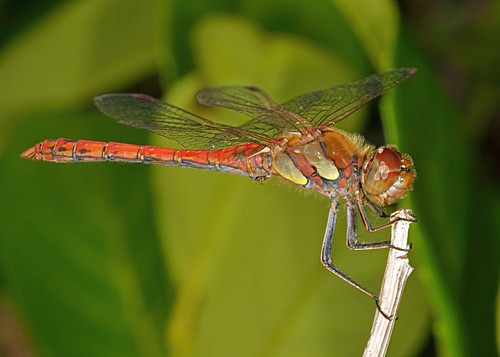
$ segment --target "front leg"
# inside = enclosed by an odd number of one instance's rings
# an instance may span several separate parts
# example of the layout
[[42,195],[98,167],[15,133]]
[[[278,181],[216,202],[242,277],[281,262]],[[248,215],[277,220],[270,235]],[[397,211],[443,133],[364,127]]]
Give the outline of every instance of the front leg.
[[[391,242],[389,241],[367,242],[359,241],[357,235],[356,218],[357,212],[356,205],[350,199],[346,200],[347,206],[347,233],[346,242],[349,249],[356,250],[368,250],[375,249],[388,248],[392,247]],[[361,216],[366,228],[370,232],[374,231],[368,219],[364,210],[359,209]]]
[[404,218],[397,215],[394,219],[392,216],[388,215],[384,212],[377,206],[373,205],[371,202],[367,202],[370,208],[375,211],[376,214],[383,218],[392,217],[388,222],[381,225],[382,226],[374,227],[372,226],[368,218],[368,216],[365,210],[362,198],[359,193],[356,196],[356,204],[364,225],[368,232],[375,232],[385,228],[391,226],[396,222],[402,220],[407,220],[411,222],[416,222],[417,218],[413,216]]
[[[403,251],[410,251],[410,249],[396,247],[389,241],[367,242],[358,241],[356,227],[356,208],[354,204],[351,200],[347,200],[347,245],[350,249],[357,250],[365,250],[385,248],[391,248]],[[364,225],[368,232],[375,232],[391,226],[397,221],[406,219],[415,223],[416,218],[412,216],[407,218],[403,218],[399,215],[393,218],[386,223],[374,228],[370,222],[362,201],[358,194],[356,200],[357,209],[359,212]],[[379,209],[380,212],[383,212]]]
[[366,200],[364,203],[374,212],[380,217],[382,218],[386,218],[390,217],[390,215],[386,213],[379,207],[370,202],[371,201]]

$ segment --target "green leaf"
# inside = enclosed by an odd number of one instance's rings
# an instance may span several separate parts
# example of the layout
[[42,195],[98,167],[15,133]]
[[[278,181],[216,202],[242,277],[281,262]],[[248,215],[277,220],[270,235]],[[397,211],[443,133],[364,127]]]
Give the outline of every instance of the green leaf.
[[154,1],[114,1],[105,2],[97,1],[71,2],[62,3],[46,16],[17,36],[12,38],[10,43],[4,46],[0,66],[0,105],[2,109],[0,116],[0,125],[5,125],[7,119],[36,108],[57,105],[73,105],[83,98],[87,100],[104,89],[127,84],[153,71],[155,49],[153,25],[150,19],[155,9]]
[[[498,277],[491,276],[488,272],[498,272],[497,249],[481,249],[481,247],[497,247],[493,226],[494,216],[491,209],[477,210],[471,208],[483,205],[487,208],[492,202],[486,198],[490,193],[482,193],[473,179],[475,168],[471,144],[475,133],[464,129],[460,124],[461,115],[453,106],[443,91],[438,77],[407,33],[403,31],[398,41],[396,63],[406,64],[411,61],[419,70],[415,76],[397,92],[395,110],[398,120],[391,129],[400,138],[401,146],[414,157],[418,174],[411,200],[419,217],[418,230],[422,248],[417,250],[424,263],[421,269],[433,301],[436,320],[434,328],[443,353],[454,356],[481,355],[491,355],[495,354],[494,335],[494,302],[497,295]],[[485,303],[471,305],[471,299],[481,299]],[[477,202],[480,197],[484,194],[484,202]]]
[[389,0],[378,1],[362,0],[331,0],[335,4],[348,20],[351,26],[374,66],[381,71],[392,67],[396,39],[398,31],[399,17],[398,11],[394,2]]

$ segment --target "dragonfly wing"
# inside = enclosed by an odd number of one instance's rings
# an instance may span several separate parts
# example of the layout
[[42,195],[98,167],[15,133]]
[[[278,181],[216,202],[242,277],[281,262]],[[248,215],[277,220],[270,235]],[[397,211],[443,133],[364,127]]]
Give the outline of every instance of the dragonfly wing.
[[244,86],[223,86],[221,87],[212,87],[201,90],[197,93],[196,98],[199,103],[207,106],[227,108],[254,117],[259,115],[277,110],[278,105],[263,91],[256,87]]
[[244,144],[249,142],[268,143],[268,138],[239,128],[213,122],[207,119],[152,97],[142,94],[105,94],[94,99],[95,104],[101,112],[123,124],[151,131],[157,134],[174,140],[187,148],[218,148]]
[[310,121],[313,126],[331,126],[345,118],[363,106],[368,102],[412,76],[416,72],[416,68],[402,68],[400,69],[374,75],[352,82],[320,91],[311,92],[297,97],[282,104],[281,106],[289,111],[293,112]]
[[305,132],[311,127],[309,123],[294,113],[287,110],[274,102],[269,95],[260,89],[255,87],[237,86],[226,86],[224,87],[213,87],[202,90],[197,94],[196,98],[199,103],[205,105],[230,109],[247,115],[254,119],[238,127],[247,131],[261,134],[271,138],[285,131],[294,130],[300,132]]

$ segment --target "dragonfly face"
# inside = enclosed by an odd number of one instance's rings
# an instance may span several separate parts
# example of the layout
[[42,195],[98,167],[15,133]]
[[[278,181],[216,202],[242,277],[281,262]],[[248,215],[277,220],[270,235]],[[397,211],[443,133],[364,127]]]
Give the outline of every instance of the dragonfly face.
[[403,155],[394,147],[382,147],[375,150],[364,164],[361,177],[362,187],[367,198],[376,205],[383,207],[394,203],[405,195],[412,187],[416,174],[412,159],[407,155]]
[[373,229],[364,210],[365,204],[382,217],[387,217],[379,208],[395,202],[411,189],[415,176],[412,159],[392,146],[383,147],[376,150],[358,135],[345,132],[334,127],[336,123],[346,118],[368,102],[412,76],[417,71],[413,68],[404,68],[371,76],[356,81],[327,89],[304,94],[279,105],[260,89],[253,87],[216,87],[204,89],[197,94],[196,98],[200,104],[230,109],[247,115],[252,119],[239,127],[220,124],[143,94],[107,94],[95,98],[95,103],[100,111],[121,123],[150,131],[176,141],[185,148],[181,150],[154,146],[65,139],[45,140],[25,151],[21,157],[37,160],[56,162],[80,162],[113,161],[144,163],[205,169],[246,176],[261,182],[271,176],[278,176],[300,186],[317,191],[332,200],[321,256],[326,268],[377,301],[377,297],[351,279],[331,263],[331,248],[339,201],[344,200],[347,207],[347,244],[350,249],[369,249],[391,247],[389,242],[358,242],[356,232],[356,207],[368,231],[389,226],[392,222]]

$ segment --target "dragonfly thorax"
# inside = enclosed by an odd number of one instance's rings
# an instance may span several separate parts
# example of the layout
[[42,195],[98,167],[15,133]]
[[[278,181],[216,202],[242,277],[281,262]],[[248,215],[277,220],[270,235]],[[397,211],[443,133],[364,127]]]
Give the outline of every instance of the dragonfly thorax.
[[395,202],[406,194],[411,188],[416,175],[413,165],[412,159],[407,155],[402,154],[393,146],[388,147],[381,147],[373,151],[364,162],[361,175],[361,182],[364,193],[369,200],[376,205],[381,206],[389,205]]
[[401,198],[410,190],[416,175],[412,160],[409,156],[401,154],[394,146],[375,148],[364,141],[362,137],[334,128],[321,128],[314,135],[300,136],[300,134],[293,133],[276,147],[271,149],[272,163],[272,170],[274,174],[303,187],[312,189],[328,197],[337,196],[349,196],[353,198],[360,193],[366,199],[378,206],[387,206]]
[[362,158],[366,157],[367,152],[373,151],[373,147],[367,144],[358,136],[333,128],[322,128],[302,136],[294,133],[284,141],[284,145],[271,149],[273,173],[303,187],[312,189],[328,197],[335,195],[345,196],[350,191],[349,187],[353,181],[359,182],[358,172],[363,162]]

